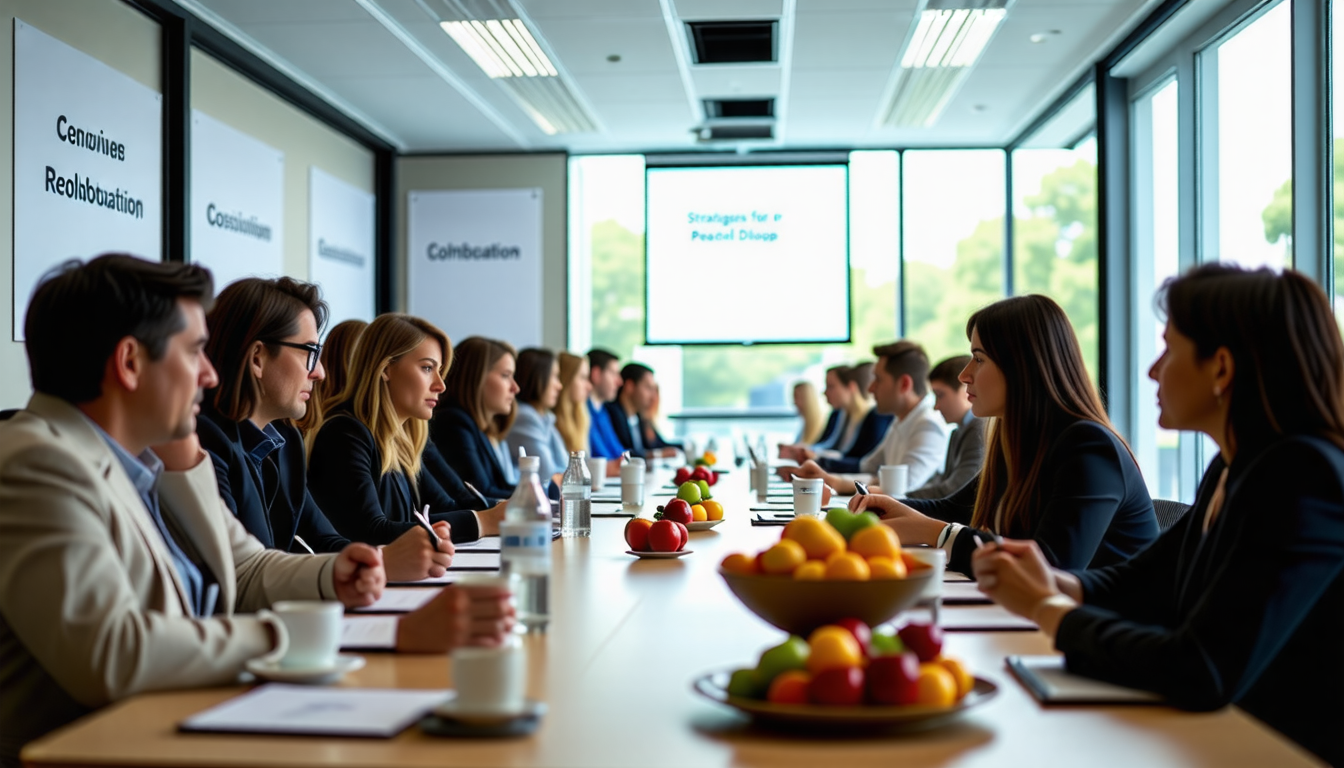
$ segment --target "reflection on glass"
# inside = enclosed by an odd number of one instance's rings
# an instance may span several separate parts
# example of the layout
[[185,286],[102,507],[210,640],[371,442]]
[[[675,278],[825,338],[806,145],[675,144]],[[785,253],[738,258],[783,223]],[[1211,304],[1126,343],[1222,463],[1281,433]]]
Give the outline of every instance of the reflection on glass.
[[1013,151],[1013,210],[1014,222],[1013,287],[1015,295],[1037,293],[1051,296],[1064,308],[1077,332],[1089,373],[1096,378],[1099,333],[1097,281],[1096,141],[1089,137],[1071,149],[1025,149]]
[[1292,180],[1292,55],[1290,3],[1281,2],[1216,46],[1204,63],[1206,80],[1216,60],[1217,247],[1206,251],[1206,257],[1253,266],[1291,266]]
[[1005,184],[1005,154],[998,150],[912,150],[904,153],[904,234],[906,337],[924,344],[933,363],[951,355],[968,354],[969,348],[965,333],[966,320],[976,309],[1003,297]]

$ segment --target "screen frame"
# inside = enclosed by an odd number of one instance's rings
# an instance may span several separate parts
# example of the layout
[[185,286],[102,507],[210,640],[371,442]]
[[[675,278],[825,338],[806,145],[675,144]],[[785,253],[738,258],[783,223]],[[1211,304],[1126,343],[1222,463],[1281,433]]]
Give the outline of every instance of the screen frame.
[[[817,346],[850,344],[853,340],[853,285],[851,249],[850,192],[850,169],[847,155],[840,157],[823,155],[813,159],[786,160],[782,158],[766,162],[716,163],[706,159],[664,162],[653,164],[646,162],[644,170],[644,211],[645,229],[643,241],[644,298],[643,347],[746,347],[772,345]],[[844,242],[846,324],[844,338],[812,339],[788,339],[717,341],[682,341],[668,340],[652,341],[649,337],[650,314],[649,309],[650,288],[649,283],[649,171],[674,170],[715,170],[756,168],[765,169],[785,169],[820,166],[840,168],[844,175]]]

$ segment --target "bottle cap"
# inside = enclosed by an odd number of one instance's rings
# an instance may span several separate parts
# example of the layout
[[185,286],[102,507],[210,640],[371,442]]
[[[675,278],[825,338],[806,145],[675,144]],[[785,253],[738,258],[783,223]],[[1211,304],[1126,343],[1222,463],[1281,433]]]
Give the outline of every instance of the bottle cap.
[[519,459],[519,469],[523,472],[539,472],[540,466],[540,457],[536,456],[521,456]]

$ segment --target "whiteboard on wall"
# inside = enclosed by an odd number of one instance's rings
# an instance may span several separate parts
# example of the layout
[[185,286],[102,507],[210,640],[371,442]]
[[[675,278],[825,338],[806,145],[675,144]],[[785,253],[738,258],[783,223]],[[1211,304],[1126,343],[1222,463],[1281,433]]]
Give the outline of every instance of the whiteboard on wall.
[[209,268],[213,274],[216,293],[232,282],[244,277],[275,277],[283,274],[283,221],[284,153],[197,110],[193,110],[191,144],[191,244],[187,260]]
[[13,339],[23,341],[23,322],[32,291],[43,274],[69,258],[86,259],[103,252],[122,251],[153,260],[162,259],[162,105],[161,94],[16,18],[14,22],[13,163]]
[[328,328],[348,319],[373,320],[375,315],[375,196],[349,184],[315,167],[311,167],[309,194],[309,280],[319,285],[331,311]]
[[524,189],[410,191],[408,195],[408,312],[426,318],[444,330],[454,342],[474,334],[504,340],[518,348],[540,345],[542,338],[542,189]]

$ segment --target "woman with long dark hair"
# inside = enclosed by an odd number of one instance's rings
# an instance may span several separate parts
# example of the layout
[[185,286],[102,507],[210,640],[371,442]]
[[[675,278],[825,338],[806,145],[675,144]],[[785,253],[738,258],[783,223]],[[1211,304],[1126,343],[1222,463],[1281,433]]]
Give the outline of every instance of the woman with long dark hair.
[[1325,292],[1301,274],[1209,264],[1164,285],[1167,348],[1149,372],[1157,382],[1161,427],[1207,433],[1220,447],[1199,485],[1195,507],[1148,549],[1130,561],[1095,570],[1072,572],[1052,570],[1034,543],[1009,541],[976,554],[973,565],[982,590],[1012,611],[1033,618],[1055,641],[1071,672],[1159,693],[1177,707],[1208,711],[1233,702],[1332,764],[1344,764],[1344,741],[1338,729],[1344,718],[1344,577],[1344,348]]
[[926,544],[946,548],[949,568],[969,574],[972,553],[981,541],[992,540],[996,535],[1035,540],[1052,564],[1062,567],[1102,566],[1130,558],[1154,540],[1159,532],[1151,500],[1130,450],[1113,429],[1085,369],[1076,336],[1062,308],[1047,296],[1029,295],[1002,300],[973,313],[967,324],[972,360],[961,373],[975,416],[991,419],[980,477],[946,499],[895,499],[880,495],[856,496],[850,507],[880,511],[905,544]]

